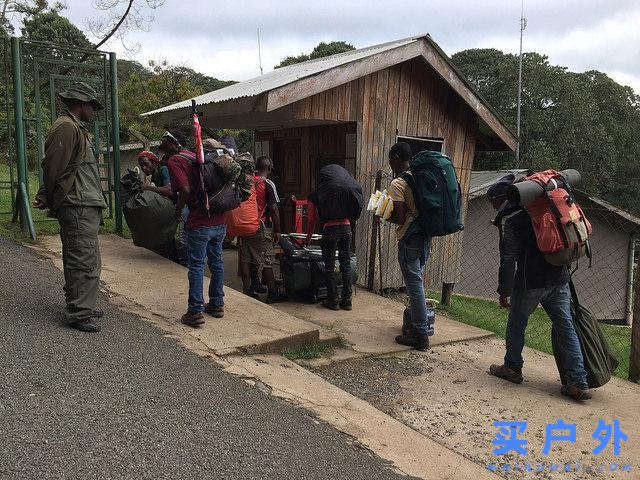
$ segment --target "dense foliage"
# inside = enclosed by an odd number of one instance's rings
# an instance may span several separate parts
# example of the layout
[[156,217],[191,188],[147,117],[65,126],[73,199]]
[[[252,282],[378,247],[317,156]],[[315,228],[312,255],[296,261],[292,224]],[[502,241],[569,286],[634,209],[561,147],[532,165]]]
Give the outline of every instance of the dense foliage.
[[302,54],[295,56],[289,56],[285,58],[277,65],[273,68],[278,68],[290,65],[339,53],[350,51],[356,48],[352,45],[342,41],[335,41],[327,43],[322,42],[317,45],[310,54]]
[[[640,179],[640,98],[630,87],[620,85],[603,73],[596,71],[580,73],[569,72],[565,67],[550,65],[547,57],[536,53],[526,53],[523,58],[522,137],[520,167],[536,169],[553,168],[576,168],[584,175],[581,189],[640,215],[640,198],[636,191],[636,185]],[[518,57],[493,49],[470,49],[455,54],[452,58],[453,62],[512,128],[516,130],[516,113]],[[510,168],[516,166],[512,154],[478,154],[474,168],[479,169]]]

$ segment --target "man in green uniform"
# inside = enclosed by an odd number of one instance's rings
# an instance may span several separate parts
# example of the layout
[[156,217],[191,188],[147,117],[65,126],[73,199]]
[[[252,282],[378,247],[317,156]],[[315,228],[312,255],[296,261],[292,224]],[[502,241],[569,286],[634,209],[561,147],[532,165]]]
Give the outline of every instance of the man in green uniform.
[[98,230],[102,209],[107,207],[103,195],[98,167],[92,147],[90,134],[84,123],[90,121],[94,111],[103,110],[103,105],[98,101],[96,92],[86,83],[78,82],[58,95],[65,107],[50,129],[45,142],[45,156],[42,162],[43,183],[34,201],[34,207],[41,209],[49,209],[49,216],[57,218],[60,226],[65,280],[64,290],[66,303],[65,318],[72,328],[85,332],[99,332],[101,327],[91,320],[104,314],[95,308],[99,287],[101,263],[98,241]]

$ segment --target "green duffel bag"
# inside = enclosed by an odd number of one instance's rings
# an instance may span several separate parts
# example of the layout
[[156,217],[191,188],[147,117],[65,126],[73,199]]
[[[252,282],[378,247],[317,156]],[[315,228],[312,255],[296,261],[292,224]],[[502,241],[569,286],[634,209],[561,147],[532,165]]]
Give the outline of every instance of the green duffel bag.
[[166,245],[174,240],[178,222],[174,212],[174,205],[171,200],[151,191],[143,191],[129,195],[123,206],[123,213],[132,235],[133,243],[137,246],[153,249]]
[[[619,362],[609,344],[598,322],[590,311],[580,304],[573,282],[570,280],[571,300],[571,310],[575,328],[581,345],[584,365],[587,375],[587,381],[589,388],[597,388],[606,384],[614,374]],[[552,327],[552,345],[555,358],[563,386],[565,383],[564,370],[559,357],[560,346],[555,332]]]

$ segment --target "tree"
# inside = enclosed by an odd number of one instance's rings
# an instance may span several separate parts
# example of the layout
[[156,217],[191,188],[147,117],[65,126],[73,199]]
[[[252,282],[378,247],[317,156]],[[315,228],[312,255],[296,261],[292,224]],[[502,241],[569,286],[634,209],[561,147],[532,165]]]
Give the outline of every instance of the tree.
[[139,30],[146,31],[154,19],[153,15],[148,11],[154,10],[164,5],[165,0],[93,0],[94,8],[105,13],[86,20],[87,25],[91,33],[95,36],[102,39],[95,44],[95,48],[99,48],[114,36],[119,39],[124,47],[129,50],[136,50],[138,46],[128,46],[125,41],[127,33],[133,30]]
[[121,124],[122,128],[132,128],[149,138],[153,139],[161,134],[161,129],[155,125],[149,120],[140,116],[142,113],[153,110],[159,107],[197,96],[202,94],[228,85],[235,82],[218,80],[182,66],[171,66],[166,62],[159,63],[149,62],[150,70],[141,73],[132,72],[128,78],[120,84],[119,97]]
[[[547,57],[536,53],[526,53],[523,58],[523,79],[521,142],[521,161],[519,167],[537,170],[549,168],[577,168],[584,177],[580,188],[593,195],[601,197],[623,208],[640,213],[640,199],[636,193],[635,183],[640,175],[637,159],[640,155],[640,99],[631,88],[619,85],[603,73],[595,71],[576,73],[568,71],[565,67],[550,65]],[[457,53],[452,58],[454,63],[511,127],[515,130],[518,62],[516,56],[493,49],[472,49]],[[512,154],[478,153],[474,169],[498,169],[515,167]]]
[[354,50],[354,46],[343,41],[336,41],[327,43],[322,42],[317,45],[310,54],[301,54],[297,56],[289,56],[284,59],[277,65],[273,68],[278,68],[306,61],[311,59],[315,59],[336,54]]

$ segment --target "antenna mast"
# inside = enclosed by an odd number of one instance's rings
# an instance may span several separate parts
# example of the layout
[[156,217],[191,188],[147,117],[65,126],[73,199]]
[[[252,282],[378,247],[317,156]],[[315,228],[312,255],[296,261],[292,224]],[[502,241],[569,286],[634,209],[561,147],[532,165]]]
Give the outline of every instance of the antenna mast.
[[523,34],[527,24],[524,14],[524,0],[522,0],[522,5],[520,21],[520,40],[519,63],[518,86],[517,111],[517,139],[518,141],[516,151],[516,167],[520,167],[521,123],[521,108],[522,86],[522,82],[523,40]]
[[261,50],[261,45],[260,30],[258,27],[257,32],[258,52],[260,74],[263,75],[262,59]]

